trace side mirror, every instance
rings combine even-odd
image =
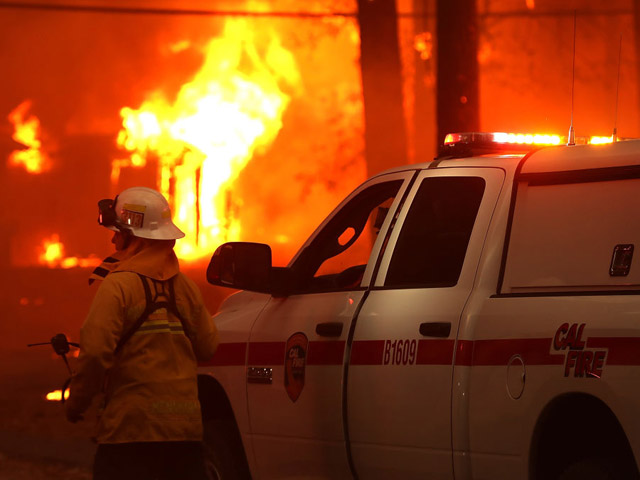
[[[248,242],[229,242],[220,246],[214,253],[207,269],[207,280],[210,284],[231,288],[266,293],[271,293],[270,279],[272,268],[272,254],[271,249],[268,245]]]

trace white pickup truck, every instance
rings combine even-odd
[[[240,242],[223,244],[213,256],[206,275],[211,284],[244,290],[229,297],[215,316],[222,343],[211,363],[200,367],[199,387],[212,472],[221,478],[308,479],[636,479],[640,447],[640,267],[632,263],[635,244],[640,244],[640,141],[621,141],[604,145],[527,146],[526,153],[502,135],[469,133],[450,136],[441,155],[432,162],[396,168],[372,177],[345,199],[314,232],[287,267],[273,267],[268,245]]]

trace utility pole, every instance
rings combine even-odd
[[[437,0],[437,141],[439,146],[448,132],[479,131],[479,78],[477,57],[478,43],[476,0]]]
[[[401,66],[398,45],[398,34],[396,4],[396,0],[358,0],[358,19],[360,27],[362,85],[364,105],[365,133],[365,151],[368,176],[390,167],[407,163],[405,118],[403,108],[403,100]]]
[[[636,66],[636,70],[637,78],[640,79],[640,0],[633,0],[634,24],[634,35]],[[636,84],[639,83],[637,79]]]

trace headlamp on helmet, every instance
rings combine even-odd
[[[120,231],[130,231],[127,227],[120,222],[115,207],[118,199],[118,195],[113,199],[103,199],[98,202],[98,223],[102,226]]]
[[[108,227],[112,226],[116,226],[117,222],[117,215],[115,209],[116,198],[114,199],[103,199],[98,202],[98,208],[99,212],[98,217],[98,223],[103,226]]]

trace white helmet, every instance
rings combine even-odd
[[[182,238],[186,235],[172,222],[169,204],[162,194],[152,189],[144,187],[135,187],[124,190],[113,200],[103,200],[99,202],[99,223],[108,228],[115,231],[127,231],[137,237],[151,239],[165,240]]]

